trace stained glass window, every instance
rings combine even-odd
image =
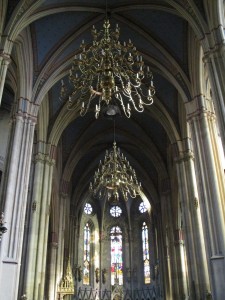
[[[83,272],[83,284],[86,285],[90,285],[90,248],[91,242],[90,227],[88,223],[87,222],[84,228],[84,249]]]
[[[146,212],[147,210],[146,206],[145,206],[144,202],[141,202],[139,206],[139,211],[142,213]]]
[[[114,217],[119,217],[122,213],[122,209],[118,206],[113,206],[110,210],[110,214]]]
[[[113,285],[117,284],[122,285],[123,283],[123,269],[122,250],[122,232],[120,227],[116,226],[112,228],[110,233],[111,241],[111,284]]]
[[[142,240],[143,256],[144,274],[144,282],[145,284],[149,284],[150,282],[150,269],[149,252],[149,247],[148,230],[147,223],[143,222],[142,229]]]
[[[86,203],[84,207],[84,212],[89,215],[92,214],[93,209],[90,203]]]

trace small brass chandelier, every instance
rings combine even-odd
[[[90,183],[90,191],[94,197],[99,198],[107,197],[108,201],[115,203],[119,202],[119,197],[122,196],[126,202],[129,197],[134,198],[140,194],[141,188],[141,183],[138,183],[135,170],[131,167],[129,162],[117,146],[114,139],[113,148],[110,152],[107,149],[103,163],[100,161],[98,170],[95,173],[94,177],[94,181]]]
[[[153,97],[155,93],[155,88],[153,84],[153,75],[148,66],[145,66],[142,56],[138,52],[130,39],[122,44],[119,40],[120,33],[120,29],[117,24],[114,31],[110,30],[110,23],[107,17],[103,25],[103,30],[97,31],[94,25],[91,32],[93,37],[92,45],[88,48],[83,39],[78,54],[75,55],[72,66],[69,73],[69,81],[72,85],[73,92],[68,97],[68,89],[61,79],[61,86],[60,99],[67,100],[67,105],[68,109],[76,109],[80,105],[80,115],[84,117],[89,110],[95,110],[95,117],[98,118],[101,111],[111,116],[118,114],[122,111],[126,117],[130,118],[132,107],[138,112],[144,112],[144,105],[151,105],[153,102]],[[73,105],[76,101],[77,105]]]

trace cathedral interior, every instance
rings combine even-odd
[[[224,300],[225,290],[225,177],[225,37],[224,0],[0,0],[0,292],[1,300],[98,300],[201,300]]]

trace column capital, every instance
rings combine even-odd
[[[46,163],[50,165],[51,166],[55,165],[55,159],[52,158],[48,155],[44,153],[40,152],[39,152],[35,154],[34,159],[33,158],[34,163],[40,162],[42,163]]]
[[[174,161],[177,163],[188,160],[191,158],[193,159],[194,158],[192,141],[191,138],[187,137],[185,138],[176,142],[177,143],[172,144],[172,150]]]
[[[40,106],[32,102],[28,99],[21,97],[20,97],[17,102],[14,108],[14,113],[12,114],[12,118],[13,120],[17,119],[21,119],[25,121],[32,122],[30,123],[36,124],[37,122],[37,116],[39,107]]]
[[[217,44],[212,48],[206,51],[203,57],[203,62],[206,63],[210,62],[212,58],[224,58],[225,56],[225,43],[224,41],[219,44]]]
[[[212,119],[215,119],[215,115],[214,110],[213,103],[211,99],[207,99],[204,94],[200,94],[198,95],[197,95],[190,101],[186,103],[185,104],[187,115],[187,121],[191,121],[193,119],[201,117],[204,115]]]
[[[188,151],[180,153],[179,154],[174,160],[177,164],[179,164],[190,160],[194,160],[195,156],[194,158],[194,154],[192,150],[188,150]]]
[[[10,55],[6,53],[2,50],[0,52],[0,60],[3,60],[6,65],[7,63],[7,65],[11,63],[11,59]]]

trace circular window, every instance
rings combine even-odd
[[[84,212],[89,215],[92,214],[93,210],[93,209],[90,203],[86,203],[84,207]]]
[[[111,216],[115,217],[119,217],[122,213],[122,209],[118,206],[113,206],[110,210],[110,212]]]
[[[139,206],[139,211],[142,213],[146,212],[147,210],[146,206],[145,206],[144,202],[141,202]]]

